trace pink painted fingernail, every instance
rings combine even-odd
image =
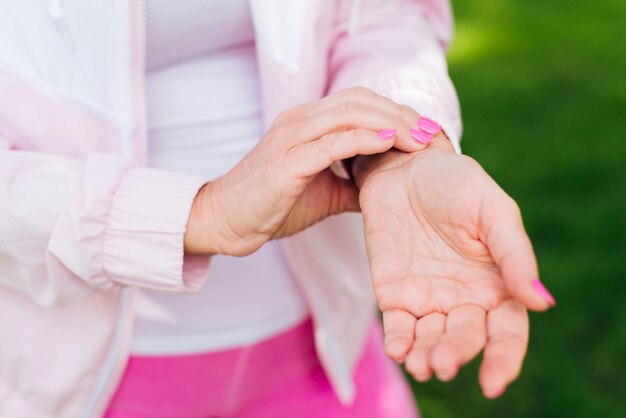
[[[539,294],[552,306],[556,305],[556,302],[554,298],[544,285],[542,283],[539,279],[532,279],[532,284],[538,294]]]
[[[398,130],[392,129],[388,130],[385,130],[378,132],[378,137],[384,140],[388,140],[393,138],[396,135],[397,131]]]
[[[425,117],[421,117],[418,121],[417,125],[419,129],[433,136],[439,133],[442,129],[440,125],[436,122],[430,119]]]
[[[433,138],[431,135],[424,131],[417,129],[411,128],[410,130],[410,134],[413,139],[418,142],[424,144],[428,144],[432,142]]]

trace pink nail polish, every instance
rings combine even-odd
[[[397,131],[398,130],[392,129],[388,130],[385,130],[378,132],[378,137],[384,140],[388,140],[393,138],[396,135]]]
[[[442,129],[440,125],[436,122],[430,119],[425,117],[421,117],[418,121],[417,125],[419,129],[433,136],[439,133]]]
[[[410,130],[410,134],[413,139],[418,142],[424,144],[428,144],[432,142],[433,138],[431,135],[421,130],[412,128]]]
[[[538,294],[539,294],[552,306],[556,305],[556,302],[554,298],[544,285],[542,283],[539,279],[533,279],[532,282],[533,287],[534,287]]]

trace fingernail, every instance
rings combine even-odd
[[[425,117],[421,117],[418,121],[417,125],[419,129],[433,136],[439,133],[442,129],[440,125],[436,122],[430,119]]]
[[[378,132],[378,137],[384,140],[388,140],[393,138],[396,135],[397,131],[398,130],[392,129],[388,130],[385,130]]]
[[[552,306],[556,305],[556,302],[554,298],[544,285],[542,283],[539,279],[533,279],[532,282],[533,287],[534,287],[538,294],[539,294]]]
[[[413,139],[418,142],[424,144],[428,144],[432,142],[433,138],[432,136],[424,131],[412,128],[410,130],[410,134]]]

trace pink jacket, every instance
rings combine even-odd
[[[96,417],[102,414],[116,388],[127,361],[133,323],[133,299],[137,286],[185,293],[199,289],[206,277],[210,259],[183,255],[183,235],[192,200],[205,179],[143,167],[147,145],[144,102],[144,0],[66,2],[54,0],[48,6],[39,1],[14,1],[0,13],[0,417]],[[461,129],[458,101],[447,74],[444,50],[451,37],[451,15],[448,0],[251,0],[263,88],[265,118],[269,124],[280,111],[299,103],[317,100],[330,91],[363,84],[440,122],[457,147]],[[353,214],[330,218],[282,243],[293,272],[306,295],[315,324],[315,338],[320,359],[340,399],[348,404],[355,394],[350,371],[360,353],[366,331],[374,311],[359,217]]]

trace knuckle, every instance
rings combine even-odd
[[[355,130],[350,130],[342,132],[342,133],[337,135],[337,139],[335,140],[348,143],[356,143],[362,135],[363,131],[359,129],[353,129]]]
[[[350,97],[365,97],[370,96],[375,94],[372,90],[366,87],[360,86],[351,86],[353,87],[346,88],[346,89],[339,92],[340,95]]]
[[[504,210],[512,216],[516,218],[520,218],[521,220],[521,210],[517,202],[511,197],[505,193],[503,192],[504,193],[504,197],[502,202],[502,206]]]
[[[338,117],[344,119],[350,117],[354,117],[362,112],[361,106],[355,103],[350,101],[346,101],[335,106],[334,110],[334,114]]]
[[[318,142],[318,147],[321,152],[326,155],[332,154],[336,142],[338,138],[338,134],[334,133],[330,133],[323,136]]]
[[[279,125],[286,124],[292,122],[299,117],[304,114],[306,114],[306,110],[308,109],[308,105],[302,104],[284,110],[275,118],[274,125]]]
[[[419,114],[412,108],[408,106],[399,104],[398,107],[398,113],[401,118],[406,120],[407,119],[413,119],[417,120],[419,118]]]
[[[291,108],[292,113],[293,111],[293,116],[307,115],[311,106],[310,104],[303,103],[305,104],[300,104],[295,106]]]
[[[274,120],[274,121],[273,125],[276,126],[281,125],[286,122],[290,120],[293,117],[294,111],[292,108],[282,111]]]
[[[354,87],[351,87],[353,95],[364,96],[370,96],[375,94],[372,90],[366,87],[362,86],[352,86]]]

